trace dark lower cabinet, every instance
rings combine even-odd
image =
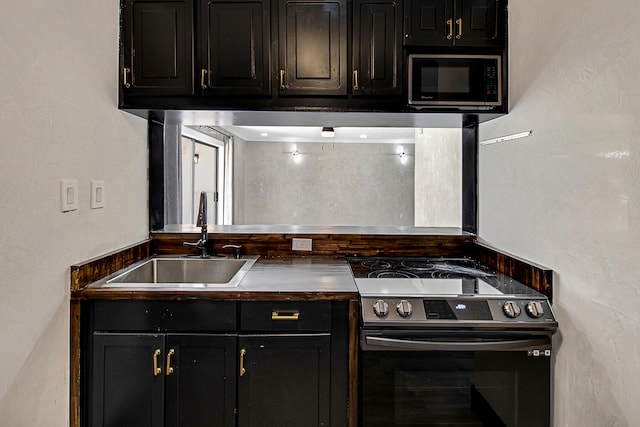
[[[94,368],[91,378],[92,393],[91,400],[91,427],[150,426],[163,426],[164,386],[164,378],[154,371],[153,360],[156,359],[156,364],[162,366],[162,352],[164,348],[164,338],[160,335],[148,335],[96,333],[93,340],[94,351],[93,356]]]
[[[307,427],[330,426],[331,412],[330,399],[331,377],[330,334],[310,334],[308,335],[263,335],[239,337],[240,365],[240,377],[238,383],[238,427],[290,426]]]
[[[127,334],[95,332],[93,340],[93,363],[91,409],[91,426],[96,427],[150,426],[183,427],[213,426],[230,427],[235,426],[236,337],[222,335]]]
[[[138,300],[84,301],[82,309],[81,390],[83,427],[274,427],[278,426],[315,427],[346,427],[348,422],[348,378],[349,356],[347,303],[326,301],[244,301],[198,300],[172,301]]]

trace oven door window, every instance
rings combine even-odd
[[[479,426],[492,427],[548,427],[550,414],[550,382],[549,375],[550,363],[548,357],[530,357],[524,352],[440,352],[384,352],[371,351],[363,352],[361,380],[362,427],[420,426],[427,427]]]

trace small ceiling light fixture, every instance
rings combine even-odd
[[[264,137],[268,136],[268,133],[264,132],[263,133],[262,131],[261,136]]]
[[[296,149],[295,151],[293,151],[292,155],[294,156],[292,157],[296,157],[300,155],[300,154]]]
[[[366,139],[367,138],[367,134],[360,134],[360,138],[362,139]]]
[[[327,138],[335,137],[334,136],[335,132],[333,127],[323,127],[321,132],[321,136]]]

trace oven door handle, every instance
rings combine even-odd
[[[406,340],[390,338],[365,336],[365,342],[368,346],[375,347],[383,347],[389,350],[448,351],[519,351],[550,350],[551,346],[548,340],[544,339],[499,340],[484,341],[455,341],[449,342],[428,340]],[[366,350],[375,350],[373,347]]]

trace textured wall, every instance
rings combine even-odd
[[[0,337],[2,344],[0,371],[0,423],[3,427],[68,426],[69,333],[69,265],[143,239],[147,236],[146,122],[117,110],[118,1],[97,1],[81,2],[33,0],[27,2],[6,2],[0,15],[0,58],[2,77],[0,81],[0,127],[2,131],[2,153],[0,159]],[[59,182],[61,178],[79,179],[79,211],[64,214],[59,211]],[[106,181],[106,208],[89,210],[89,183],[92,179]]]
[[[270,143],[247,142],[244,148],[246,162],[245,167],[244,214],[237,212],[237,219],[244,217],[245,224],[342,225],[414,225],[414,158],[410,155],[403,164],[398,155],[399,146],[392,144]],[[413,154],[413,146],[406,146],[406,152]],[[301,154],[295,157],[291,154],[296,148]]]
[[[555,338],[555,427],[637,426],[640,419],[640,268],[640,146],[636,132],[640,117],[640,49],[637,26],[640,19],[640,8],[635,0],[607,2],[593,0],[539,1],[511,0],[510,5],[510,83],[512,110],[508,116],[480,125],[481,140],[533,129],[529,138],[480,147],[480,236],[500,248],[546,265],[555,270],[554,307],[560,323],[560,332]]]
[[[416,131],[415,148],[415,225],[431,227],[461,227],[462,221],[462,134],[461,129],[420,129]]]

